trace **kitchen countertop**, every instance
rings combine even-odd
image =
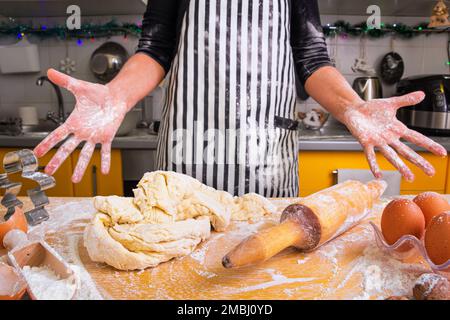
[[[359,143],[343,125],[334,125],[329,127],[325,127],[320,130],[316,131],[306,129],[302,129],[300,133],[299,146],[299,151],[362,151],[363,149]],[[450,137],[429,137],[444,146],[450,152]],[[424,151],[424,149],[408,142],[405,143],[415,151]]]
[[[127,136],[115,137],[112,144],[112,148],[117,149],[156,149],[157,145],[157,135],[147,133],[147,130],[143,129],[136,129],[131,133]],[[38,134],[28,133],[23,135],[17,136],[0,136],[0,147],[12,147],[29,148],[33,148],[42,141],[46,136],[42,134]]]
[[[299,148],[300,151],[361,151],[362,149],[360,145],[344,126],[334,124],[317,131],[305,129],[300,129]],[[119,149],[156,149],[157,145],[157,135],[149,135],[146,130],[140,129],[136,129],[129,136],[117,137],[113,140],[112,148]],[[30,134],[32,133],[20,136],[0,136],[0,147],[13,147],[32,148],[38,144],[45,136],[41,134]],[[432,139],[441,144],[450,152],[450,137],[431,137]],[[417,151],[423,151],[423,149],[410,143],[406,143],[412,148]]]

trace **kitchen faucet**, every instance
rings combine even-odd
[[[47,114],[47,119],[52,121],[58,125],[60,125],[64,123],[66,119],[64,104],[61,91],[59,87],[55,84],[49,80],[50,79],[46,76],[42,76],[37,79],[36,84],[36,85],[41,86],[42,86],[45,81],[49,82],[53,87],[56,93],[58,102],[58,115],[55,115],[55,113],[50,111]]]

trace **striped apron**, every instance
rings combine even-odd
[[[294,62],[290,45],[290,0],[196,0],[190,2],[184,17],[178,48],[168,79],[158,145],[157,160],[158,168],[187,174],[214,188],[227,191],[235,195],[253,192],[269,197],[298,196],[297,142],[298,136],[294,126],[295,94]]]

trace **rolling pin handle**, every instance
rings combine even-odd
[[[310,208],[300,204],[296,204],[287,207],[283,212],[280,224],[270,228],[262,230],[256,234],[249,237],[244,240],[226,255],[222,260],[222,265],[226,268],[230,268],[243,267],[267,260],[278,253],[287,248],[293,246],[303,251],[308,251],[314,249],[320,241],[321,237],[321,227],[319,219]]]
[[[302,237],[299,237],[296,242],[292,245],[303,252],[313,250],[319,243],[322,235],[322,231],[321,224],[316,214],[308,207],[302,204],[291,204],[283,210],[280,220],[280,224],[286,221],[291,221],[295,223],[298,227],[302,229]]]
[[[12,251],[13,249],[21,247],[29,242],[27,234],[21,230],[17,229],[14,229],[10,231],[4,236],[3,243],[4,247],[9,251]]]

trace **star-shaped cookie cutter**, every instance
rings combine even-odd
[[[34,226],[48,219],[49,217],[48,212],[44,209],[45,205],[49,204],[49,200],[44,191],[53,187],[56,185],[55,179],[47,174],[38,171],[38,161],[32,150],[24,149],[22,150],[10,152],[6,154],[3,160],[3,165],[5,173],[0,174],[0,188],[5,189],[5,193],[0,202],[3,206],[7,208],[7,212],[3,219],[7,220],[15,211],[15,206],[23,207],[23,203],[17,198],[22,186],[22,183],[9,180],[9,175],[21,172],[21,177],[35,182],[39,185],[35,188],[27,190],[27,194],[30,198],[35,208],[24,213],[29,225]]]

